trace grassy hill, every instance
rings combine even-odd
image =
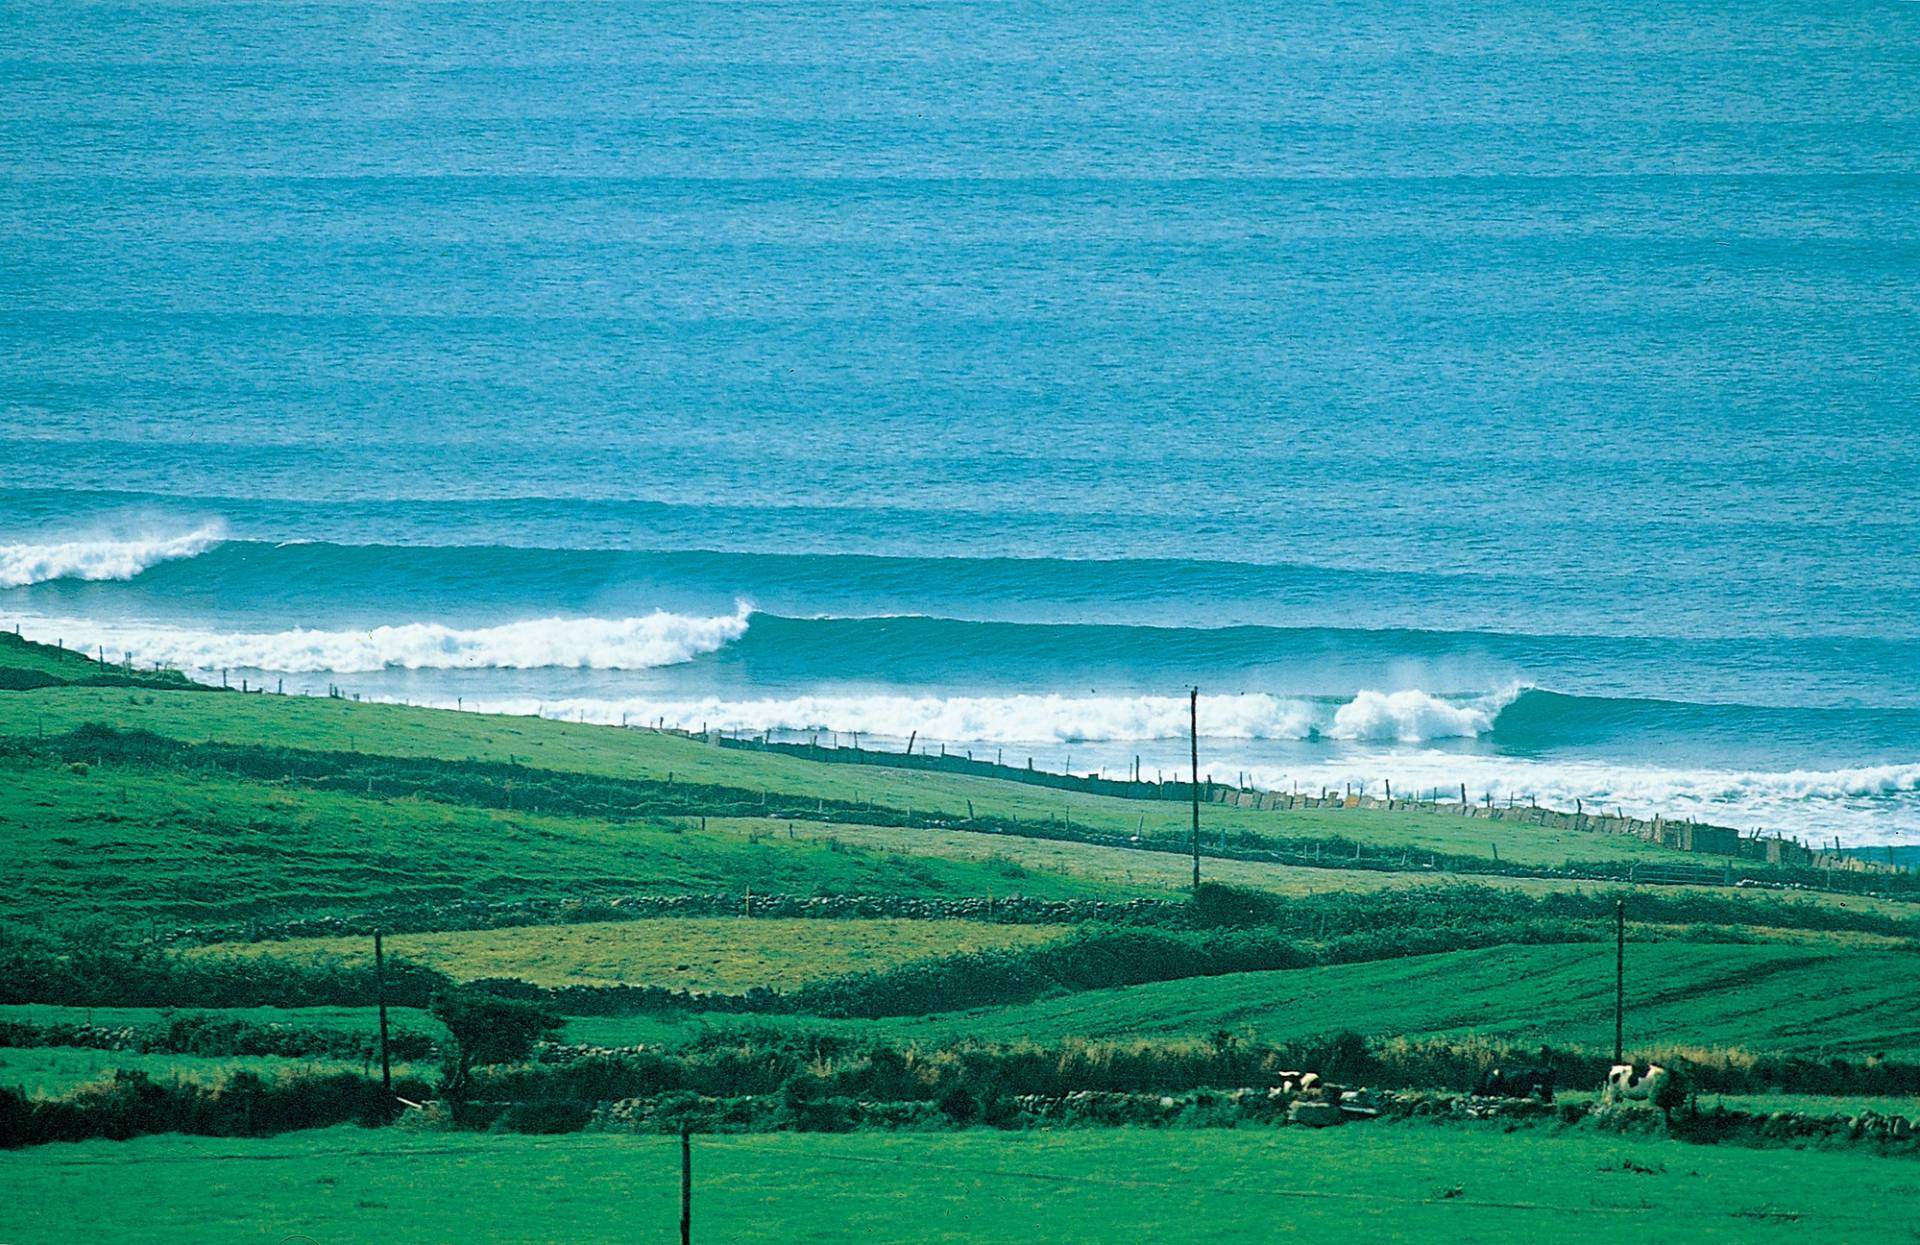
[[[696,892],[890,893],[969,896],[1012,890],[1044,898],[1114,896],[1130,888],[1052,873],[1026,872],[990,859],[951,859],[852,845],[813,825],[807,838],[787,838],[784,825],[704,830],[684,819],[617,823],[409,799],[389,800],[302,790],[199,773],[165,774],[90,767],[0,765],[0,830],[10,849],[0,869],[0,916],[46,920],[97,918],[144,926],[152,921],[189,925],[469,899]]]
[[[1515,1041],[1603,1049],[1612,1043],[1614,988],[1611,944],[1509,946],[1358,964],[1193,979],[1090,992],[1023,1005],[885,1023],[891,1030],[911,1039],[972,1036],[993,1040],[1084,1038],[1200,1037],[1220,1029],[1275,1041],[1314,1036],[1345,1028],[1376,1036],[1474,1035]],[[1911,1004],[1920,991],[1920,959],[1909,950],[1888,951],[1797,945],[1701,945],[1663,942],[1628,946],[1628,1044],[1633,1050],[1730,1047],[1809,1054],[1890,1054],[1903,1059],[1920,1059],[1920,1017]]]
[[[0,690],[21,690],[70,685],[151,687],[166,690],[200,691],[199,686],[177,671],[157,669],[142,670],[99,662],[90,656],[60,647],[23,640],[17,633],[0,631]]]
[[[1188,807],[1182,802],[1134,800],[1069,793],[1002,780],[864,766],[818,764],[791,757],[726,749],[674,734],[320,698],[189,694],[130,695],[108,689],[65,687],[0,698],[0,735],[58,734],[95,721],[190,741],[263,742],[279,747],[465,761],[513,762],[538,768],[619,778],[711,783],[811,800],[842,800],[963,819],[976,814],[1047,823],[1061,819],[1106,833],[1185,836],[1189,827]],[[1341,839],[1416,852],[1444,852],[1554,867],[1570,860],[1686,861],[1687,856],[1628,836],[1607,836],[1413,811],[1351,810],[1256,810],[1209,805],[1202,815],[1209,836],[1245,830],[1292,837]]]
[[[1191,894],[1184,804],[1072,792],[1017,781],[727,748],[673,734],[320,699],[190,689],[11,640],[0,659],[0,855],[0,1106],[52,1136],[125,1135],[156,1127],[254,1131],[384,1116],[392,1101],[366,1079],[376,1040],[368,930],[388,931],[388,980],[407,983],[395,1019],[415,1055],[453,1053],[456,1037],[419,1009],[467,979],[562,1011],[564,1042],[648,1049],[612,1056],[565,1048],[488,1073],[493,1112],[474,1126],[580,1128],[591,1105],[698,1082],[704,1107],[729,1119],[811,1119],[809,1104],[848,1077],[918,1119],[996,1094],[996,1078],[1038,1061],[1062,1090],[1086,1083],[1076,1049],[1141,1047],[1135,1082],[1185,1091],[1264,1074],[1220,1054],[1236,1041],[1277,1060],[1351,1030],[1380,1045],[1409,1037],[1453,1042],[1434,1074],[1454,1088],[1499,1043],[1552,1044],[1585,1061],[1611,1040],[1611,944],[1616,896],[1630,911],[1628,1044],[1637,1052],[1748,1051],[1839,1060],[1822,1092],[1875,1101],[1920,1081],[1920,1026],[1911,1017],[1920,911],[1889,896],[1618,885],[1626,867],[1699,859],[1632,839],[1408,809],[1203,809],[1206,890]],[[437,1061],[406,1066],[408,1094],[448,1092]],[[1756,1075],[1721,1079],[1738,1092],[1805,1089]],[[258,1121],[236,1094],[281,1102]],[[5,1092],[7,1083],[58,1099],[41,1107]],[[919,1071],[871,1085],[886,1067]]]

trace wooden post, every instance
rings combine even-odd
[[[681,1199],[680,1236],[682,1245],[690,1245],[691,1234],[692,1179],[690,1130],[684,1127],[681,1132]]]
[[[1197,749],[1197,687],[1190,690],[1190,735],[1192,768],[1191,777],[1192,843],[1192,884],[1197,897],[1200,880],[1200,797]]]
[[[1614,1061],[1617,1065],[1623,1062],[1624,1032],[1624,899],[1616,900],[1616,1028],[1614,1048]]]
[[[392,1083],[389,1050],[389,1029],[384,977],[384,959],[382,933],[377,928],[374,934],[374,947],[376,963],[376,986],[383,1090],[391,1095]]]

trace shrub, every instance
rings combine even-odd
[[[431,1013],[447,1027],[455,1047],[441,1092],[454,1101],[463,1099],[475,1066],[520,1062],[530,1055],[536,1042],[557,1036],[563,1018],[547,1004],[507,998],[468,988],[447,990],[433,997]]]

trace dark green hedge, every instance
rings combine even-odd
[[[0,1048],[66,1047],[151,1054],[179,1054],[203,1056],[276,1056],[296,1058],[370,1059],[378,1055],[378,1036],[375,1028],[351,1029],[309,1024],[266,1022],[205,1012],[191,1012],[148,1024],[118,1026],[86,1023],[42,1024],[0,1021]],[[389,1054],[394,1060],[409,1061],[431,1058],[438,1049],[434,1035],[393,1024],[389,1036]]]
[[[60,1099],[29,1099],[21,1090],[0,1088],[0,1147],[9,1148],[49,1142],[97,1139],[123,1140],[146,1134],[174,1132],[224,1137],[265,1136],[287,1131],[352,1123],[374,1126],[388,1122],[400,1106],[376,1081],[350,1074],[293,1077],[269,1080],[247,1072],[236,1073],[221,1087],[210,1089],[190,1081],[158,1082],[139,1072],[119,1071],[107,1084],[85,1087]],[[424,1081],[396,1081],[393,1093],[404,1098],[426,1098],[432,1091]]]
[[[198,1008],[365,1006],[377,1002],[375,975],[372,964],[334,960],[284,960],[268,956],[180,955],[149,945],[121,945],[90,938],[63,940],[13,927],[0,928],[0,1003],[37,1003],[76,1006],[136,1006]],[[386,963],[386,992],[389,1005],[425,1008],[435,993],[451,984],[444,975],[397,957]]]

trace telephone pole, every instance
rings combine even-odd
[[[1624,1013],[1624,899],[1616,900],[1616,1028],[1614,1050],[1614,1064],[1623,1063]]]
[[[1192,882],[1196,897],[1200,883],[1200,797],[1197,742],[1197,686],[1190,690],[1190,734],[1192,770],[1191,774],[1192,842]]]
[[[374,933],[374,945],[376,964],[376,985],[383,1089],[391,1096],[392,1083],[389,1053],[389,1029],[384,974],[384,962],[382,932],[376,929]]]

